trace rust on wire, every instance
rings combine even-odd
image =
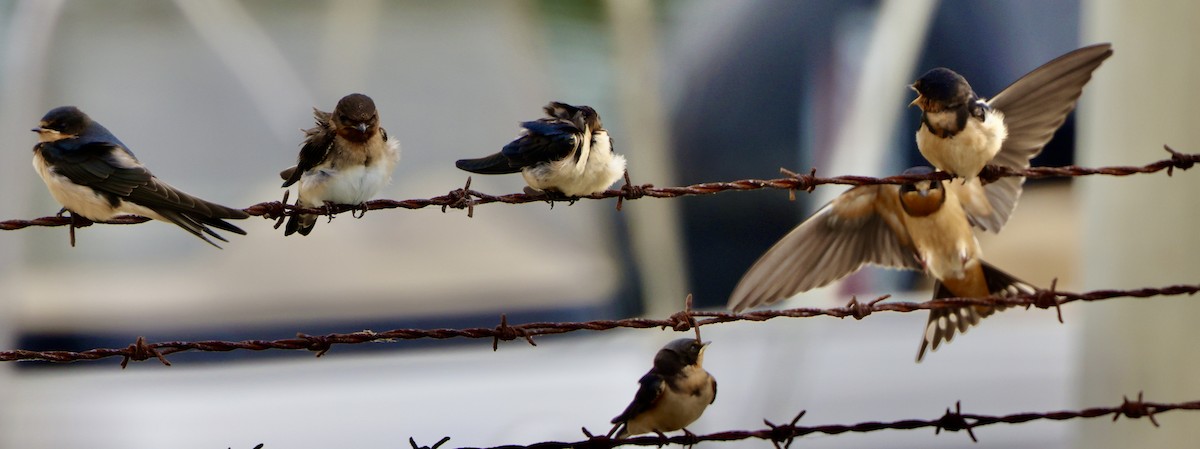
[[[943,431],[952,432],[965,431],[973,441],[978,441],[974,429],[997,424],[1019,424],[1040,420],[1061,421],[1102,417],[1111,415],[1115,418],[1122,416],[1132,419],[1147,417],[1156,426],[1153,415],[1178,410],[1200,410],[1200,401],[1176,403],[1159,403],[1145,402],[1139,392],[1136,402],[1125,398],[1121,406],[1045,412],[1030,412],[996,416],[962,413],[961,402],[956,403],[953,409],[949,408],[938,418],[929,420],[911,419],[888,422],[871,421],[852,424],[837,424],[810,426],[801,426],[797,424],[806,412],[800,412],[789,424],[777,425],[764,419],[767,428],[755,430],[734,430],[701,435],[686,433],[674,436],[650,435],[619,439],[611,438],[602,434],[594,435],[583,428],[586,440],[571,442],[548,441],[525,445],[511,445],[497,446],[487,449],[559,449],[576,448],[607,449],[625,445],[640,446],[664,446],[670,444],[689,446],[701,442],[724,442],[757,439],[770,441],[779,449],[787,449],[796,438],[812,434],[836,435],[846,433],[864,433],[882,430],[909,430],[933,427],[936,436]]]
[[[453,190],[446,195],[425,199],[394,200],[384,199],[368,201],[360,205],[334,205],[327,207],[307,208],[286,204],[286,200],[260,203],[242,209],[248,214],[274,220],[291,215],[304,214],[332,215],[347,212],[363,212],[381,209],[419,209],[432,206],[467,210],[468,216],[473,216],[475,206],[492,203],[518,204],[548,201],[552,206],[556,200],[572,202],[582,199],[618,198],[618,210],[625,200],[633,200],[645,197],[672,198],[683,196],[708,195],[729,191],[746,191],[766,189],[788,190],[791,198],[797,190],[812,191],[819,185],[846,185],[850,186],[909,183],[920,180],[948,180],[951,176],[942,172],[920,175],[899,175],[880,178],[861,176],[816,177],[815,168],[808,175],[780,169],[788,177],[768,180],[749,179],[725,182],[710,182],[681,187],[655,187],[651,184],[635,186],[626,178],[626,184],[620,188],[581,197],[557,197],[539,193],[519,193],[503,195],[490,195],[470,189],[471,178],[463,188]],[[1089,168],[1075,166],[1055,167],[1033,167],[1022,171],[988,164],[979,176],[986,183],[1005,177],[1023,177],[1034,179],[1099,175],[1120,176],[1154,173],[1164,170],[1171,176],[1176,168],[1185,170],[1200,162],[1200,154],[1179,153],[1166,146],[1172,157],[1142,166],[1121,166]],[[73,219],[61,216],[51,216],[27,220],[12,220],[0,221],[0,230],[14,230],[37,226],[48,227],[70,225]],[[136,224],[150,220],[144,217],[125,215],[106,220],[104,224]],[[90,222],[77,221],[76,227],[89,226]]]
[[[321,357],[335,345],[419,339],[444,339],[455,338],[492,339],[493,349],[498,349],[499,342],[522,338],[535,347],[534,337],[580,331],[603,331],[618,328],[648,329],[657,328],[685,332],[697,328],[707,325],[744,321],[755,322],[781,318],[802,318],[822,316],[861,319],[875,312],[909,312],[977,305],[1031,306],[1042,308],[1058,307],[1074,301],[1094,301],[1125,297],[1144,298],[1159,296],[1193,295],[1200,290],[1200,285],[1177,285],[1158,288],[1146,288],[1130,290],[1100,290],[1082,293],[1036,291],[1007,297],[969,298],[953,298],[919,302],[883,302],[887,294],[862,305],[856,300],[847,306],[831,308],[800,308],[739,313],[692,311],[690,305],[665,319],[635,318],[578,322],[537,322],[511,325],[503,314],[499,326],[458,329],[399,329],[377,332],[367,330],[349,333],[336,333],[316,336],[299,334],[294,338],[277,340],[209,341],[184,342],[178,341],[147,343],[140,336],[137,342],[125,348],[93,349],[81,352],[13,350],[0,352],[0,361],[28,361],[71,362],[121,357],[123,367],[130,361],[141,361],[153,358],[167,365],[166,356],[185,351],[212,352],[282,350],[309,350]],[[1045,299],[1048,293],[1053,299]]]

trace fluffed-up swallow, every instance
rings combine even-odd
[[[949,69],[939,67],[928,71],[910,86],[919,95],[911,102],[922,110],[921,123],[916,134],[918,149],[927,160],[939,169],[963,178],[965,183],[980,184],[976,177],[988,163],[1014,169],[1026,169],[1074,109],[1083,88],[1099,65],[1112,55],[1111,44],[1104,43],[1081,48],[1056,58],[1025,75],[990,99],[979,98],[964,77]],[[1005,177],[984,187],[987,198],[996,212],[990,216],[980,216],[975,224],[986,230],[997,232],[1007,220],[1021,192],[1024,177]]]
[[[310,208],[335,204],[358,205],[370,199],[383,187],[390,183],[394,168],[399,159],[400,147],[398,140],[389,137],[381,126],[375,103],[366,95],[355,93],[342,97],[331,114],[314,108],[315,126],[304,131],[306,136],[298,156],[297,165],[284,170],[279,174],[284,180],[283,189],[299,182],[297,205]],[[317,215],[303,214],[290,216],[285,228],[285,236],[296,232],[307,236],[316,225]]]
[[[455,165],[462,170],[482,174],[504,174],[520,172],[530,187],[537,190],[557,192],[567,196],[583,196],[604,191],[623,175],[626,165],[625,158],[614,151],[612,141],[597,112],[589,106],[574,106],[552,101],[544,109],[548,117],[522,123],[523,131],[519,137],[503,147],[501,151],[483,158],[458,160]]]
[[[934,299],[957,297],[975,298],[1034,291],[1030,286],[982,261],[982,253],[968,218],[977,212],[968,204],[981,201],[981,193],[956,182],[920,181],[912,184],[859,186],[846,191],[790,232],[765,253],[744,275],[732,293],[728,307],[735,311],[776,302],[802,292],[829,284],[856,271],[865,263],[894,268],[922,271],[935,278]],[[988,306],[967,306],[959,308],[931,310],[917,358],[919,363],[927,349],[933,349],[1001,308]],[[926,174],[934,172],[926,166],[906,170],[904,174]]]
[[[219,249],[205,234],[222,241],[228,241],[208,227],[246,235],[245,231],[223,220],[249,218],[246,212],[209,202],[180,191],[155,177],[118,138],[75,106],[62,106],[49,111],[32,131],[38,133],[39,141],[33,148],[33,165],[55,199],[69,212],[98,222],[122,214],[134,214],[175,224]]]
[[[717,390],[717,382],[703,367],[704,352],[709,342],[701,342],[693,338],[673,340],[657,352],[653,366],[639,381],[640,386],[633,400],[625,410],[611,421],[615,425],[608,435],[616,434],[616,438],[624,438],[628,436],[651,432],[662,433],[683,429],[700,417],[708,405],[715,401]]]

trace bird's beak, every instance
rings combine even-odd
[[[365,123],[360,123],[354,128],[357,130],[361,133],[365,134],[369,126]]]
[[[919,94],[918,95],[909,105],[909,107],[916,106],[920,107],[918,103],[922,101],[923,97]]]
[[[43,131],[43,128],[39,127],[34,127],[36,128],[32,128],[30,131],[39,133]]]

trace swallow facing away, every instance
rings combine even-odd
[[[937,168],[964,179],[963,183],[980,184],[976,177],[988,163],[1014,169],[1026,169],[1073,110],[1085,84],[1089,81],[1094,70],[1113,53],[1110,44],[1104,43],[1081,48],[1056,58],[1025,75],[990,99],[979,98],[963,76],[945,68],[936,68],[927,72],[909,87],[919,94],[912,103],[922,110],[921,124],[916,134],[918,149],[925,158]],[[997,232],[1005,223],[1019,196],[1024,177],[1004,177],[985,190],[986,196],[996,213],[990,216],[974,217],[975,224],[986,230]]]
[[[702,367],[704,352],[709,342],[701,342],[694,338],[673,340],[656,353],[653,367],[639,381],[640,386],[633,400],[625,410],[611,421],[615,425],[608,435],[616,434],[616,439],[649,432],[663,433],[682,429],[699,418],[709,404],[715,401],[717,386],[715,379]]]
[[[331,113],[314,108],[315,127],[303,131],[307,136],[302,145],[296,166],[284,170],[279,174],[285,181],[281,187],[286,188],[299,181],[297,205],[310,208],[336,204],[359,205],[370,199],[383,187],[390,183],[393,170],[399,159],[400,147],[398,140],[389,137],[380,124],[377,110],[372,98],[355,92],[342,98]],[[290,216],[285,228],[285,236],[298,232],[302,235],[308,235],[316,225],[317,216],[310,214]]]
[[[205,235],[228,242],[209,227],[245,235],[245,231],[223,220],[249,218],[244,211],[215,204],[187,194],[159,180],[142,164],[126,146],[104,127],[74,106],[62,106],[49,111],[32,131],[38,133],[39,141],[33,148],[33,166],[48,188],[52,196],[68,211],[94,221],[103,221],[121,214],[134,214],[175,224],[215,247],[221,248]]]
[[[871,185],[852,188],[822,208],[775,244],[746,272],[732,293],[728,307],[735,311],[776,302],[804,291],[823,286],[851,274],[866,263],[885,267],[923,271],[935,278],[934,299],[961,297],[974,298],[1032,292],[1032,287],[982,261],[982,253],[971,227],[970,217],[980,212],[981,194],[958,182],[921,181],[904,185]],[[949,342],[957,332],[961,333],[1001,308],[988,306],[966,306],[957,308],[931,310],[917,357],[919,363],[927,349],[936,350],[943,341]],[[926,174],[934,172],[926,166],[906,170],[904,174]]]
[[[504,174],[520,172],[530,187],[535,190],[556,192],[566,196],[582,196],[604,191],[623,175],[626,165],[625,157],[614,152],[612,141],[597,112],[589,106],[574,106],[552,101],[544,109],[548,117],[522,123],[523,130],[520,136],[497,153],[483,158],[458,160],[455,165],[462,170],[482,174]]]

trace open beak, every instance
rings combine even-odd
[[[923,96],[919,95],[911,102],[910,101],[909,107],[916,106],[920,107],[920,103],[924,101]]]
[[[917,87],[917,83],[913,83],[908,86],[911,90],[917,93],[918,95],[909,105],[909,107],[916,106],[921,102],[923,98],[920,92]]]

